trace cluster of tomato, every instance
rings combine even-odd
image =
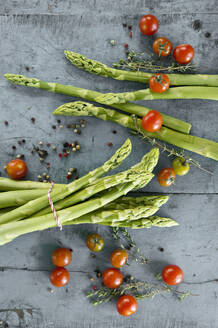
[[[110,258],[110,262],[113,267],[105,270],[102,275],[102,282],[107,288],[114,289],[118,288],[123,282],[123,276],[119,269],[124,266],[127,262],[128,258],[128,252],[123,249],[116,249],[111,253]],[[120,296],[117,301],[116,305],[118,313],[124,316],[129,316],[136,312],[138,307],[137,299],[134,296],[127,294]],[[181,268],[175,265],[168,265],[163,269],[162,274],[162,278],[165,283],[169,285],[177,285],[182,282],[183,278],[183,272]],[[89,249],[94,252],[98,252],[102,250],[104,246],[104,239],[98,234],[90,234],[87,239],[86,244]]]
[[[68,282],[70,277],[69,272],[65,267],[66,266],[70,264],[72,259],[72,250],[71,250],[67,248],[58,248],[53,252],[52,257],[52,261],[56,268],[51,272],[50,276],[50,280],[52,284],[56,287],[61,287],[65,286]]]
[[[175,180],[177,174],[182,176],[188,173],[189,169],[189,164],[185,159],[181,158],[175,158],[172,163],[173,168],[165,168],[160,171],[158,175],[158,181],[162,186],[167,187],[171,186]],[[148,114],[143,117],[142,122],[142,128],[148,132],[155,132],[159,131],[163,123],[163,119],[161,114],[155,110],[150,110]],[[183,44],[175,47],[173,52],[173,56],[176,62],[180,64],[187,64],[193,60],[194,54],[194,49],[191,45],[187,44]],[[167,91],[170,85],[169,77],[165,74],[157,73],[152,76],[149,80],[149,87],[152,92],[161,93]],[[141,32],[145,35],[152,35],[156,33],[159,27],[159,23],[156,17],[152,15],[146,15],[141,18],[139,25]],[[171,54],[172,48],[172,43],[167,38],[163,37],[158,37],[153,43],[153,50],[156,55],[165,57]]]

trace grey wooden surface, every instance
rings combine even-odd
[[[61,151],[63,142],[78,140],[81,146],[80,154],[70,155],[67,159],[59,160],[56,154],[49,151],[48,160],[51,164],[51,177],[58,182],[65,182],[66,169],[72,166],[78,167],[80,176],[104,162],[124,141],[129,135],[127,129],[92,118],[87,119],[87,126],[79,137],[65,126],[77,121],[73,118],[61,118],[64,129],[58,129],[57,119],[51,115],[55,108],[71,99],[65,96],[49,94],[43,91],[11,86],[2,76],[6,72],[21,73],[47,80],[68,83],[105,92],[110,91],[123,91],[140,88],[138,84],[127,82],[120,82],[90,75],[71,66],[64,57],[63,50],[70,49],[110,64],[124,55],[123,44],[127,42],[133,48],[140,51],[151,50],[152,38],[140,36],[137,25],[140,17],[146,13],[155,13],[160,21],[160,28],[158,34],[167,36],[175,43],[190,42],[196,49],[195,63],[200,67],[200,72],[218,73],[217,63],[218,33],[218,12],[217,1],[178,1],[108,1],[104,0],[94,1],[41,1],[11,1],[7,0],[0,3],[0,77],[1,128],[0,149],[0,168],[18,153],[25,154],[29,169],[28,178],[36,179],[37,175],[46,171],[45,165],[40,164],[38,155],[31,156],[29,149],[40,141],[54,145]],[[119,328],[141,327],[162,328],[206,328],[218,326],[217,308],[218,304],[217,295],[218,263],[217,222],[218,164],[214,161],[194,156],[207,168],[215,173],[211,176],[193,168],[187,177],[178,178],[175,186],[167,190],[160,187],[155,178],[143,192],[169,192],[170,200],[159,213],[174,218],[180,223],[179,227],[168,229],[154,229],[132,232],[140,248],[151,260],[150,266],[140,266],[133,265],[125,270],[140,279],[154,279],[154,274],[160,271],[166,263],[176,263],[184,269],[184,282],[179,289],[183,290],[188,289],[201,296],[189,298],[180,303],[170,295],[140,302],[138,313],[129,318],[122,318],[116,312],[112,303],[94,309],[85,298],[85,293],[90,287],[89,277],[93,275],[96,268],[104,269],[109,266],[108,257],[114,246],[109,229],[92,226],[82,226],[65,228],[63,232],[55,229],[28,235],[0,248],[0,327],[48,327],[63,328],[67,327],[80,328],[84,327]],[[146,105],[192,123],[192,134],[218,141],[218,124],[217,103],[212,101],[175,101],[147,101]],[[56,289],[52,295],[49,291],[49,273],[52,268],[50,257],[51,251],[61,243],[74,249],[72,263],[69,268],[72,273],[68,288]],[[97,230],[106,238],[106,248],[96,259],[92,259],[84,244],[86,233]],[[132,137],[133,151],[129,159],[121,167],[126,168],[137,162],[150,147],[136,137]],[[121,25],[126,22],[133,26],[133,39],[129,39],[127,31]],[[169,158],[163,154],[156,170],[170,164]],[[26,139],[25,145],[18,145],[16,141]],[[109,42],[113,38],[116,42],[116,46],[112,47]],[[32,116],[36,118],[35,124],[30,123]],[[107,145],[108,141],[114,144],[110,149]],[[9,122],[8,126],[3,125],[5,120]],[[51,129],[53,124],[57,126],[56,130]],[[11,150],[13,145],[17,147],[16,151]],[[158,247],[163,247],[164,251],[160,252]]]

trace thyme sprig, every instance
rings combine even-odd
[[[151,58],[146,58],[147,54],[143,52],[136,52],[132,50],[127,52],[127,59],[121,59],[117,62],[113,63],[113,67],[115,68],[128,69],[132,71],[136,71],[143,70],[155,72],[158,71],[175,72],[175,71],[179,72],[183,72],[192,71],[196,69],[195,65],[194,65],[190,63],[186,65],[180,65],[174,62],[169,66],[165,66],[160,63],[158,66],[156,57],[153,61],[152,56],[149,57]]]
[[[112,235],[114,239],[115,240],[119,242],[121,248],[129,250],[128,251],[129,256],[133,258],[136,262],[142,264],[146,264],[148,263],[148,259],[142,254],[140,250],[137,246],[134,240],[126,228],[112,227]]]
[[[172,292],[173,295],[176,295],[179,300],[183,300],[186,297],[191,296],[198,296],[190,293],[189,291],[183,292],[177,290],[164,284],[152,284],[146,281],[145,282],[141,281],[134,280],[123,284],[116,289],[110,289],[106,287],[102,287],[98,290],[92,291],[86,294],[86,298],[93,298],[91,302],[95,307],[103,303],[109,302],[112,298],[121,296],[130,292],[137,300],[141,300],[147,298],[153,298],[158,295],[164,293],[168,293]]]
[[[166,152],[168,153],[168,157],[174,156],[179,157],[184,159],[184,162],[186,162],[209,174],[213,175],[214,174],[210,171],[202,167],[200,163],[189,156],[185,154],[184,150],[183,149],[175,150],[177,149],[167,147],[165,144],[162,144],[159,142],[154,138],[147,136],[142,130],[138,124],[138,123],[137,119],[135,115],[132,115],[134,122],[136,130],[137,131],[132,131],[133,134],[135,134],[139,135],[142,139],[147,141],[154,146],[156,146],[160,148],[162,152]]]

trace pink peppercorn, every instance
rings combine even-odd
[[[95,286],[94,284],[92,288],[94,289],[92,290],[94,290],[98,289],[97,288],[96,284]]]
[[[128,48],[129,45],[126,43],[124,45],[125,48]]]
[[[62,158],[62,154],[60,153],[58,154],[59,158]]]

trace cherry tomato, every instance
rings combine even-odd
[[[68,270],[62,267],[58,267],[52,271],[50,275],[50,280],[53,285],[57,287],[62,287],[66,285],[68,283],[69,279],[69,274]]]
[[[25,177],[25,176],[27,172],[27,166],[25,162],[23,160],[19,159],[13,159],[15,160],[11,160],[7,165],[6,171],[10,178],[17,180],[21,179],[21,178]]]
[[[163,168],[158,174],[158,182],[159,182],[161,186],[165,187],[169,187],[170,186],[174,183],[176,176],[175,171],[171,168]]]
[[[122,295],[118,300],[116,305],[118,313],[124,316],[129,316],[136,312],[138,307],[138,304],[136,298],[130,295]]]
[[[149,132],[153,132],[157,131],[161,128],[163,121],[162,115],[157,111],[154,110],[150,110],[143,118],[141,124],[143,129]]]
[[[172,44],[170,40],[164,37],[158,37],[153,43],[153,48],[154,54],[155,52],[158,56],[162,56],[164,57],[170,55],[170,54],[172,50]]]
[[[180,64],[187,64],[191,62],[194,56],[194,49],[191,45],[187,44],[184,44],[176,46],[173,52],[173,56],[176,62],[178,62]]]
[[[52,260],[53,264],[59,267],[63,267],[66,266],[71,263],[72,257],[72,253],[69,249],[65,248],[59,248],[55,250],[52,255]]]
[[[88,235],[86,242],[87,247],[92,251],[94,252],[98,252],[102,250],[104,247],[104,240],[100,235],[95,233],[96,234],[92,234]]]
[[[182,176],[186,175],[189,171],[190,167],[188,162],[183,158],[179,157],[176,157],[172,162],[172,166],[176,174]]]
[[[142,34],[147,35],[152,35],[157,32],[159,25],[159,23],[156,17],[152,15],[145,15],[140,19],[139,26]]]
[[[165,267],[162,272],[162,278],[165,283],[169,285],[176,285],[182,282],[183,278],[183,272],[181,268],[176,265],[169,265]]]
[[[118,249],[112,252],[110,257],[110,261],[112,265],[113,266],[117,268],[119,268],[125,265],[128,259],[128,254],[126,250],[122,249]]]
[[[102,281],[105,286],[109,288],[116,288],[120,286],[122,284],[123,280],[123,276],[121,272],[118,269],[114,268],[109,268],[105,270],[102,275]]]
[[[149,79],[149,87],[151,91],[158,93],[162,93],[168,90],[170,85],[170,82],[168,76],[165,74],[158,73],[154,75]]]

